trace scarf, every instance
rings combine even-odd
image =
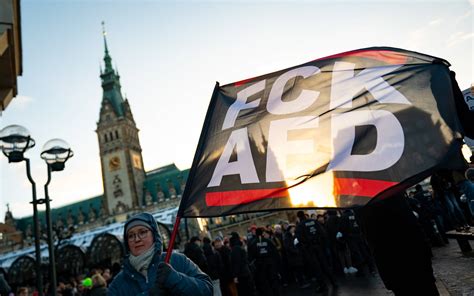
[[[141,254],[137,256],[130,254],[129,259],[130,264],[139,272],[143,274],[146,279],[147,275],[147,271],[152,259],[155,252],[155,244],[153,244],[148,250]]]

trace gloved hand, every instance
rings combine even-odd
[[[336,237],[338,239],[343,237],[343,234],[341,232],[337,232]]]
[[[156,280],[155,284],[159,287],[162,288],[164,288],[168,278],[172,271],[174,271],[174,269],[168,264],[164,262],[160,262],[157,267],[157,273]]]
[[[157,269],[157,273],[154,285],[150,291],[150,295],[153,296],[164,296],[171,295],[166,288],[166,283],[169,276],[173,270],[173,269],[169,264],[162,262],[158,264]]]
[[[295,238],[293,242],[294,244],[295,247],[299,242],[297,238]]]

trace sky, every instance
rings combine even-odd
[[[174,163],[181,169],[190,168],[215,82],[219,81],[221,85],[283,69],[322,57],[346,51],[375,46],[390,46],[419,52],[443,58],[450,62],[461,89],[467,89],[473,81],[473,18],[474,0],[418,1],[268,1],[121,1],[21,0],[23,72],[18,80],[19,93],[0,117],[0,129],[11,124],[21,124],[29,130],[37,145],[25,154],[31,159],[32,175],[37,185],[38,198],[44,198],[43,187],[47,176],[46,165],[40,157],[41,147],[51,138],[62,138],[70,144],[75,154],[67,163],[65,171],[53,173],[49,191],[53,208],[103,194],[98,141],[95,131],[102,97],[99,73],[104,53],[101,21],[105,21],[109,51],[121,77],[122,92],[128,98],[140,135],[146,171]],[[9,204],[15,218],[32,215],[31,190],[24,162],[10,165],[6,158],[0,155],[0,222]]]

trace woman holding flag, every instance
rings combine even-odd
[[[174,252],[171,257],[170,264],[164,262],[166,253],[162,252],[162,242],[156,221],[152,215],[148,213],[140,213],[130,218],[126,223],[124,227],[124,244],[126,253],[122,271],[117,275],[111,284],[108,291],[108,295],[154,295],[158,296],[169,295],[186,295],[209,296],[214,292],[210,278],[204,273],[190,260],[185,256]]]

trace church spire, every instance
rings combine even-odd
[[[102,21],[102,29],[104,41],[105,54],[104,55],[105,68],[105,72],[113,71],[112,64],[112,59],[109,54],[108,48],[107,41],[106,37],[107,33],[105,29],[105,23],[106,22]]]
[[[103,96],[103,101],[108,101],[112,106],[116,115],[119,117],[123,117],[125,113],[124,114],[123,103],[124,101],[121,92],[120,77],[117,73],[112,66],[112,59],[109,53],[106,36],[105,23],[106,22],[102,21],[103,36],[104,40],[105,54],[104,56],[105,68],[103,71],[101,70],[100,76],[102,80]]]

